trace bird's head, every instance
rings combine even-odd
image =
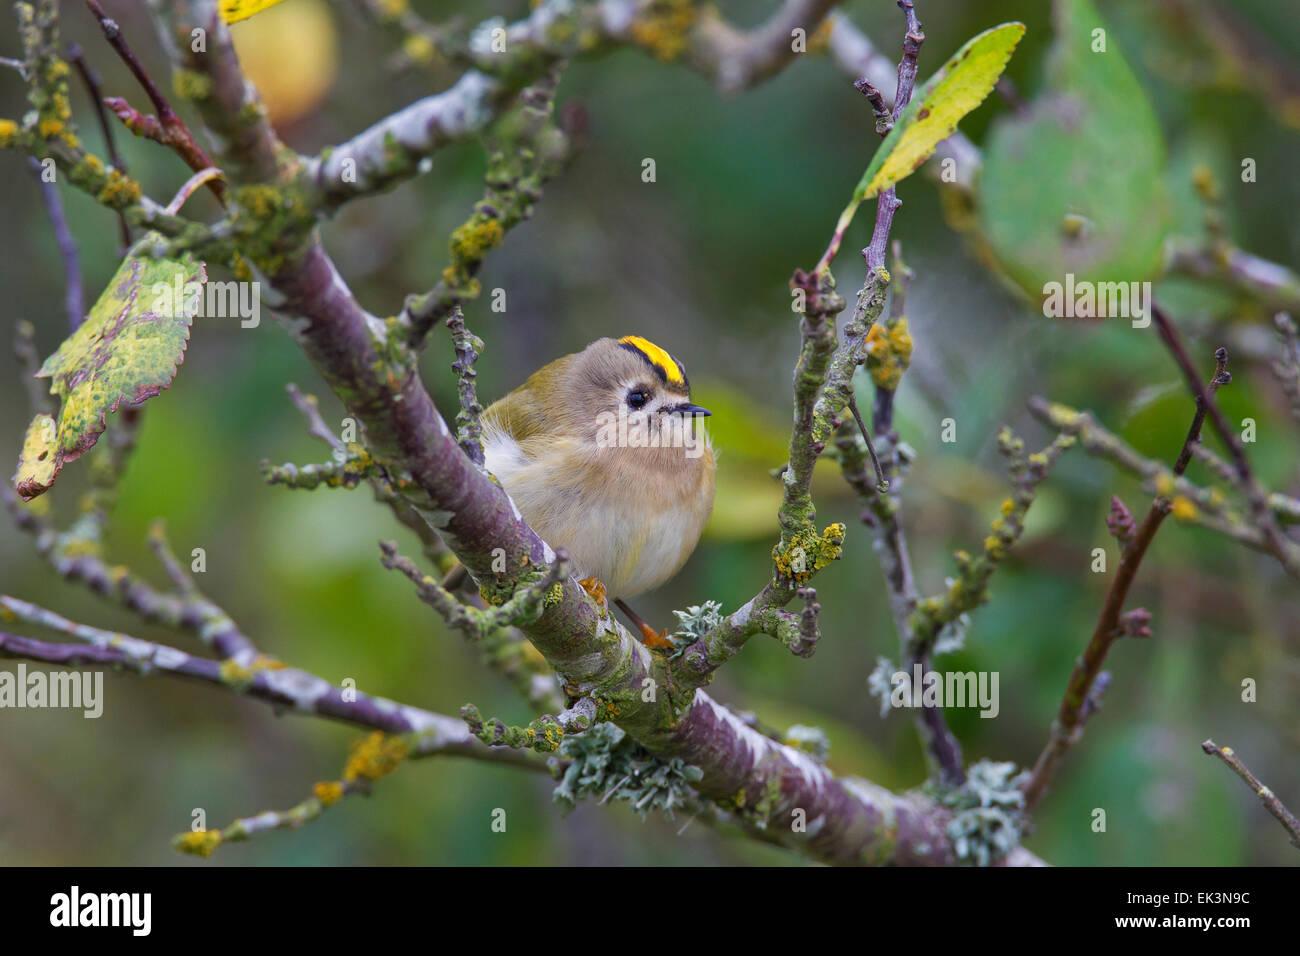
[[[578,413],[594,422],[598,430],[598,444],[602,433],[607,441],[617,434],[617,445],[629,447],[670,447],[674,435],[689,443],[695,434],[694,418],[712,413],[690,401],[690,388],[683,364],[660,347],[640,336],[630,335],[620,339],[606,338],[595,341],[577,356],[569,378]],[[618,431],[607,431],[612,426]]]

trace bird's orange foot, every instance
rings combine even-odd
[[[604,585],[600,580],[593,576],[583,579],[578,582],[581,587],[597,602],[603,612],[608,611],[608,605],[606,589]]]
[[[641,636],[640,640],[644,646],[654,649],[665,649],[674,647],[666,630],[657,631],[641,618],[624,602],[620,599],[616,599],[615,603],[633,623],[637,628]]]
[[[657,632],[647,623],[640,621],[639,626],[642,642],[644,646],[654,649],[662,649],[673,648],[673,643],[669,640],[667,628]]]

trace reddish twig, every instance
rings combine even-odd
[[[105,146],[112,165],[124,174],[128,172],[126,164],[117,149],[105,108],[99,76],[86,63],[81,47],[76,44],[70,44],[67,51],[67,57],[79,74],[95,108],[97,120],[105,141]],[[122,210],[115,209],[119,223],[121,247],[123,251],[131,244],[130,227]]]
[[[1118,570],[1108,589],[1097,624],[1082,657],[1076,662],[1047,744],[1039,757],[1031,774],[1022,786],[1026,809],[1032,808],[1043,795],[1062,759],[1079,736],[1089,716],[1098,709],[1100,696],[1093,691],[1102,674],[1101,668],[1111,647],[1119,637],[1140,633],[1145,627],[1145,617],[1139,626],[1126,626],[1123,610],[1130,590],[1147,550],[1170,510],[1170,503],[1165,497],[1156,497],[1138,528],[1130,534],[1126,533]],[[1221,347],[1216,352],[1216,369],[1207,386],[1195,378],[1196,412],[1174,467],[1174,476],[1181,476],[1191,459],[1194,446],[1199,443],[1206,412],[1218,411],[1210,396],[1231,378],[1226,370],[1227,350]]]
[[[1292,576],[1300,576],[1300,562],[1291,543],[1282,535],[1268,503],[1268,496],[1256,479],[1238,437],[1226,417],[1213,398],[1212,391],[1201,383],[1174,325],[1160,307],[1153,302],[1151,309],[1159,335],[1171,352],[1197,400],[1199,406],[1204,403],[1204,413],[1228,449],[1236,470],[1239,484],[1250,505],[1255,521],[1267,544],[1267,548],[1283,565]]]
[[[215,165],[197,142],[188,127],[171,106],[133,52],[115,21],[109,18],[98,0],[84,0],[87,6],[98,21],[107,40],[134,76],[150,100],[156,112],[156,117],[144,116],[129,106],[125,99],[118,97],[105,97],[104,102],[123,122],[132,133],[150,138],[172,149],[197,173]],[[213,179],[206,183],[221,202],[225,203],[226,187],[224,181]]]

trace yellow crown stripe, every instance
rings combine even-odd
[[[679,385],[685,384],[685,378],[680,367],[675,359],[665,350],[646,339],[640,336],[628,335],[619,340],[621,344],[630,345],[638,350],[657,368],[664,374],[668,382]]]

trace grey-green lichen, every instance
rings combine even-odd
[[[652,755],[613,723],[599,723],[582,734],[566,736],[560,745],[558,756],[570,761],[553,793],[553,799],[567,814],[583,798],[594,797],[602,803],[614,800],[626,802],[644,818],[650,811],[660,811],[671,820],[676,812],[698,799],[691,786],[703,777],[701,769],[676,758],[665,761]]]
[[[965,783],[960,788],[941,790],[935,794],[939,802],[955,812],[946,829],[959,862],[966,865],[987,866],[997,862],[1018,846],[1027,824],[1023,808],[1024,795],[1019,788],[1020,778],[1013,763],[983,760],[971,766]]]
[[[782,742],[786,745],[807,754],[820,763],[824,763],[829,759],[830,749],[830,741],[825,731],[819,727],[795,724],[787,730]]]
[[[672,611],[679,621],[678,629],[667,637],[675,649],[670,658],[676,658],[688,647],[693,644],[710,631],[722,624],[724,617],[721,611],[722,603],[707,599],[703,605],[689,606],[685,611],[679,610]]]

